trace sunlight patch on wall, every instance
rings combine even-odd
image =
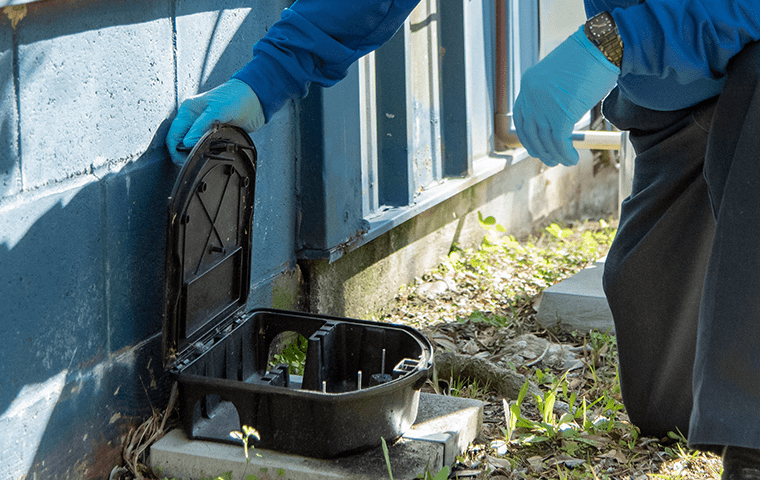
[[[4,432],[0,437],[0,451],[4,453],[0,458],[0,478],[15,479],[24,477],[31,467],[50,418],[64,387],[69,369],[65,369],[56,375],[41,383],[27,385],[22,388],[16,398],[5,412],[0,415],[0,431]]]
[[[37,192],[33,192],[15,197],[5,204],[0,201],[0,246],[5,244],[10,251],[27,233],[35,224],[51,210],[57,208],[64,208],[86,186],[97,180],[96,176],[88,176],[72,179],[59,187],[50,186]]]
[[[178,73],[179,101],[216,86],[220,79],[210,79],[222,57],[228,50],[233,39],[250,13],[250,8],[203,12],[177,17],[178,36],[183,40],[178,43],[178,58],[183,68]],[[224,75],[225,81],[229,75]],[[210,80],[213,84],[208,84]]]

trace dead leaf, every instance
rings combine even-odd
[[[547,457],[539,456],[534,456],[527,459],[527,461],[532,469],[537,472],[545,469],[544,463]]]
[[[455,343],[451,341],[448,337],[442,336],[435,336],[433,339],[434,342],[446,350],[457,351],[458,349]]]
[[[479,352],[481,350],[473,340],[469,340],[464,346],[462,349],[463,352],[468,354],[473,355]]]
[[[599,456],[604,458],[608,458],[616,460],[620,464],[626,464],[628,460],[622,452],[615,449],[613,449]]]
[[[552,465],[563,464],[571,468],[573,468],[585,463],[585,460],[575,458],[571,456],[563,454],[559,454],[551,458],[547,461],[547,465],[554,466]]]
[[[486,460],[489,466],[494,469],[501,469],[511,473],[512,466],[509,460],[501,458],[491,456],[487,456]]]
[[[481,473],[480,470],[468,469],[464,470],[455,471],[454,474],[455,474],[455,478],[471,478],[476,477]]]
[[[578,437],[579,441],[586,443],[600,449],[604,446],[611,442],[611,439],[605,437],[593,435],[582,435]]]

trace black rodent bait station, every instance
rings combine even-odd
[[[178,381],[178,405],[182,426],[188,438],[236,443],[229,433],[245,424],[258,430],[260,438],[255,447],[319,458],[333,458],[379,445],[381,437],[390,440],[400,437],[416,420],[420,389],[433,371],[432,344],[414,328],[375,322],[267,309],[245,310],[251,273],[252,235],[257,152],[249,136],[240,128],[216,124],[192,150],[175,183],[168,209],[165,304],[163,342],[164,363]],[[286,364],[270,368],[272,346],[283,332],[294,332],[309,339],[303,376],[290,375]]]

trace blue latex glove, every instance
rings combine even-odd
[[[522,77],[520,92],[514,106],[514,121],[519,139],[530,155],[538,158],[548,166],[554,166],[560,163],[567,166],[578,164],[579,155],[572,145],[571,136],[574,126],[588,110],[595,106],[616,84],[620,69],[610,62],[586,36],[582,26],[541,61],[528,69]]]
[[[205,93],[186,99],[181,105],[167,133],[166,144],[174,163],[182,165],[186,159],[186,153],[177,151],[177,147],[192,148],[215,122],[225,123],[240,127],[250,133],[255,131],[265,123],[264,115],[259,99],[251,87],[243,81],[236,79],[232,79]]]

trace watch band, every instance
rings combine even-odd
[[[619,68],[621,67],[623,56],[623,43],[614,20],[610,13],[605,11],[598,14],[586,21],[584,31],[587,37],[605,56],[608,60]]]

